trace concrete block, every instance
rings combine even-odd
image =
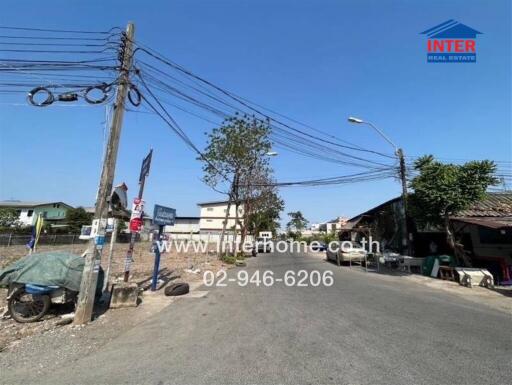
[[[138,305],[139,292],[140,292],[138,285],[135,283],[118,283],[120,284],[115,284],[112,290],[110,308],[135,307]]]

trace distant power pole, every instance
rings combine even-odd
[[[126,99],[129,89],[129,72],[132,64],[134,33],[134,23],[128,23],[126,30],[122,53],[122,63],[120,68],[119,83],[117,90],[113,117],[102,170],[97,196],[94,219],[98,221],[97,236],[89,240],[85,259],[85,263],[75,315],[74,324],[82,324],[91,321],[101,257],[101,250],[103,246],[108,211],[109,199],[112,189],[122,124]]]
[[[404,215],[402,223],[402,246],[407,250],[407,254],[411,256],[412,250],[409,238],[408,220],[409,216],[408,209],[408,195],[407,188],[406,169],[404,153],[401,147],[396,150],[396,154],[399,159],[399,172],[401,181],[402,189],[402,199],[403,205]]]

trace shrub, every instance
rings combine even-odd
[[[224,254],[220,259],[224,262],[228,264],[233,264],[235,263],[237,258],[236,257],[232,255]]]
[[[246,257],[246,255],[242,252],[238,252],[236,255],[236,259],[240,260],[244,260]]]

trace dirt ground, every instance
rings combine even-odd
[[[216,271],[230,267],[219,260],[214,253],[179,253],[172,251],[161,255],[160,269],[162,278],[166,281],[179,282],[187,282],[193,286],[201,285],[204,270]],[[15,344],[25,337],[54,331],[63,328],[72,327],[59,324],[67,322],[62,318],[73,311],[73,305],[53,305],[48,314],[39,322],[20,324],[9,318],[0,318],[0,352]],[[138,283],[140,287],[149,288],[154,265],[154,254],[150,252],[150,242],[140,242],[135,244],[130,280]],[[114,246],[110,282],[122,279],[124,272],[125,257],[128,247],[127,243],[119,243]],[[25,255],[27,251],[24,246],[0,247],[0,269]],[[37,252],[56,251],[65,251],[80,254],[85,250],[85,245],[76,245],[41,246]],[[159,292],[164,299],[160,302],[154,300],[159,297],[153,294],[143,295],[143,302],[151,301],[153,305],[158,303],[162,306],[168,305],[169,301],[163,294],[163,288]],[[7,292],[6,288],[0,288],[0,315],[7,309],[6,298]],[[112,313],[109,317],[123,316],[123,309],[109,310],[106,314]],[[103,251],[102,266],[106,270],[108,248]],[[151,308],[151,312],[158,310],[158,306],[150,306],[146,304],[145,309]],[[187,272],[188,269],[199,269],[198,273]],[[100,308],[100,313],[104,312]]]

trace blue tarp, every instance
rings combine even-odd
[[[44,253],[36,253],[24,257],[0,271],[0,286],[7,286],[11,283],[29,283],[46,286],[59,286],[74,291],[79,291],[82,274],[84,268],[85,260],[81,256],[65,252],[46,252]]]

